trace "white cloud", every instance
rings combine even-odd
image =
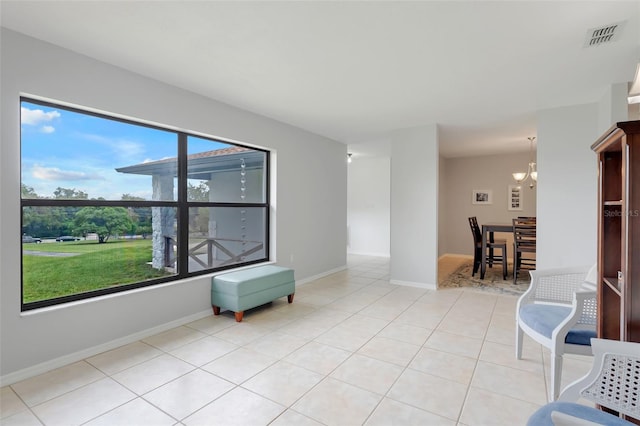
[[[46,126],[42,126],[40,130],[43,133],[51,133],[55,132],[55,128],[53,126],[45,125]]]
[[[21,124],[32,125],[38,125],[44,122],[49,122],[61,116],[61,114],[57,111],[44,112],[43,110],[38,109],[32,110],[21,106]]]
[[[148,163],[158,161],[169,159],[174,159],[177,157],[168,157],[166,156],[159,159],[154,159],[148,158],[142,161],[143,165],[145,163]]]
[[[140,142],[121,138],[112,138],[97,134],[85,133],[79,133],[78,135],[84,139],[108,147],[113,151],[118,158],[126,159],[126,160],[137,157],[143,154],[146,149],[145,144]]]
[[[88,133],[77,133],[78,136],[89,141],[94,142],[105,144],[109,144],[111,143],[111,139],[101,135]]]
[[[120,139],[115,142],[113,146],[120,156],[124,158],[134,158],[144,153],[146,147],[142,144],[137,142]]]
[[[35,178],[43,180],[52,180],[59,181],[57,180],[71,181],[94,180],[102,180],[103,178],[98,175],[74,171],[63,171],[58,168],[49,168],[36,165],[32,167],[32,174]]]

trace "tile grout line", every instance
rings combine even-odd
[[[142,340],[137,341],[158,350],[158,354],[113,373],[117,374],[159,357],[165,354],[192,367],[190,370],[141,394],[135,392],[86,359],[81,360],[104,376],[47,400],[50,401],[72,392],[79,390],[107,377],[133,394],[135,397],[94,417],[86,422],[90,422],[138,399],[145,402],[170,418],[175,420],[176,418],[155,404],[148,400],[144,396],[166,385],[174,382],[196,371],[212,375],[219,379],[232,384],[231,388],[183,418],[176,420],[179,422],[199,412],[221,398],[239,388],[272,402],[284,408],[279,414],[266,424],[272,423],[290,411],[322,423],[321,421],[291,408],[326,380],[331,379],[355,388],[380,396],[379,400],[367,414],[362,423],[369,421],[378,410],[385,398],[396,401],[421,411],[454,421],[450,418],[434,412],[389,397],[389,393],[407,371],[413,370],[410,366],[436,332],[458,335],[438,328],[447,322],[447,318],[464,299],[466,295],[477,292],[464,289],[456,289],[458,293],[438,320],[434,327],[428,329],[408,322],[406,325],[430,330],[425,339],[408,361],[402,365],[362,353],[357,353],[378,337],[409,344],[414,344],[393,336],[380,336],[387,329],[404,314],[419,304],[419,300],[432,290],[425,290],[420,297],[405,306],[390,319],[383,316],[377,317],[363,312],[388,297],[396,303],[404,305],[406,295],[402,295],[403,287],[390,284],[388,280],[388,269],[368,262],[348,262],[345,271],[340,271],[341,277],[333,282],[326,282],[324,287],[311,288],[310,294],[313,298],[314,290],[326,290],[326,294],[316,293],[320,298],[326,298],[329,302],[316,305],[312,303],[307,305],[314,308],[300,316],[296,315],[291,321],[280,323],[279,318],[267,318],[274,323],[264,327],[266,333],[239,344],[216,335],[234,326],[233,322],[225,327],[208,332],[186,324],[180,326],[204,335],[196,339],[166,350]],[[308,371],[323,375],[318,382],[298,396],[291,404],[285,405],[259,393],[245,387],[246,383],[273,366],[280,362],[291,363],[284,358],[312,343],[316,343],[348,352],[348,356],[335,365],[332,370],[325,373],[318,373],[303,366],[295,365]],[[254,373],[237,384],[212,372],[206,370],[202,367],[241,348],[248,350],[253,350],[247,346],[272,333],[277,333],[303,340],[303,344],[281,356],[265,355],[276,360],[274,362]],[[379,394],[360,386],[331,376],[337,369],[354,358],[354,354],[377,361],[384,362],[402,367],[401,371],[388,387],[384,394]],[[335,303],[353,296],[360,292],[367,294],[366,289],[373,290],[376,297],[362,306],[356,306],[355,310],[337,309],[346,315],[344,319],[332,325],[320,334],[311,338],[303,337],[283,331],[283,328],[311,315],[315,315]],[[362,317],[385,321],[384,326],[371,335],[356,348],[347,350],[342,347],[316,341],[323,336],[354,317]],[[215,337],[235,346],[233,350],[222,355],[217,356],[205,364],[197,365],[169,352],[203,340],[208,337]],[[487,325],[483,331],[481,344],[473,366],[473,370],[465,392],[459,412],[455,421],[459,424],[465,409],[468,404],[473,381],[477,373],[482,352],[488,343],[487,339],[493,321],[498,313],[499,300],[500,294],[493,294],[493,304]],[[9,385],[10,389],[38,421],[44,423],[26,403],[22,397]],[[372,279],[368,284],[353,286],[349,285],[349,278]],[[540,348],[540,354],[545,386],[545,392],[548,386],[545,371],[544,351]],[[385,284],[394,287],[387,291],[379,294],[375,286]],[[356,269],[352,269],[353,275],[343,274],[356,265]],[[391,296],[395,294],[401,297],[394,300]],[[260,350],[255,352],[263,354]],[[343,294],[346,289],[350,290]],[[427,374],[419,370],[415,370]]]

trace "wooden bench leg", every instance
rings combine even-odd
[[[236,322],[241,322],[243,318],[243,311],[239,311],[241,312],[235,312],[235,318]]]
[[[214,315],[219,315],[220,313],[220,307],[213,305],[212,306]]]
[[[292,303],[294,298],[294,293],[291,294],[287,296],[288,300],[288,303]]]

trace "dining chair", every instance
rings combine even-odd
[[[505,239],[496,239],[492,238],[487,241],[486,245],[487,249],[486,262],[489,267],[492,267],[494,263],[501,262],[503,270],[503,279],[506,279],[508,273],[507,262],[507,244]],[[474,242],[474,260],[472,274],[473,277],[480,267],[482,260],[482,235],[476,216],[468,218]],[[500,255],[496,255],[494,252],[495,249],[501,250]]]
[[[522,269],[533,270],[536,268],[536,222],[529,219],[512,218],[513,230],[514,262],[513,261],[514,276],[513,283],[516,284],[518,274]]]
[[[565,388],[557,401],[551,402],[539,408],[528,419],[527,426],[592,426],[596,425],[619,426],[632,426],[640,421],[640,404],[638,404],[638,395],[640,391],[640,381],[638,377],[640,370],[640,343],[592,338],[591,345],[594,358],[590,371],[583,377],[575,381]]]
[[[527,221],[535,223],[536,221],[536,217],[534,216],[519,216],[516,218],[525,221]]]
[[[596,336],[597,306],[596,295],[597,265],[592,266],[570,267],[530,271],[531,279],[530,287],[518,300],[516,308],[516,359],[522,359],[523,335],[527,335],[550,351],[550,382],[548,389],[550,401],[556,400],[559,393],[562,373],[563,353],[591,355],[590,339]]]

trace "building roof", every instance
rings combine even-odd
[[[225,148],[192,154],[187,156],[188,166],[187,176],[192,179],[210,179],[212,174],[227,171],[240,170],[243,159],[246,169],[258,169],[264,167],[266,153],[264,152],[238,146],[232,146]],[[123,173],[145,175],[170,175],[177,176],[177,158],[173,157],[116,168],[117,172]]]

